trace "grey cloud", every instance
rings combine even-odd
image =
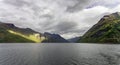
[[[63,33],[61,34],[63,34],[71,33],[71,36],[74,32],[74,34],[78,34],[78,36],[82,35],[86,32],[89,31],[87,30],[91,28],[89,27],[85,27],[77,29],[77,26],[76,28],[66,31]],[[74,37],[74,36],[73,35],[73,37]]]
[[[70,22],[66,21],[68,22],[64,21],[53,23],[53,21],[48,21],[48,22],[41,24],[43,25],[39,24],[39,25],[45,28],[43,29],[48,31],[48,32],[61,34],[65,34],[69,32],[75,32],[76,30],[77,25],[78,27],[77,23],[73,22]]]
[[[87,33],[87,30],[91,27],[84,27],[82,28],[78,28],[80,29],[75,28],[68,31],[65,31],[65,33],[60,34],[67,39],[71,39],[72,38],[82,36],[86,31]]]
[[[82,34],[87,31],[90,27],[84,27],[82,28],[76,29],[76,28],[67,32],[67,33],[70,32],[75,33],[73,32],[78,33],[82,33]]]
[[[42,11],[43,9],[42,10],[39,6],[35,5],[30,8],[34,11],[35,16],[36,15],[38,15],[38,12]]]
[[[30,5],[30,3],[25,1],[26,0],[4,0],[4,4],[5,3],[15,6],[20,7],[26,5]]]
[[[88,8],[91,8],[97,6],[103,6],[111,8],[113,8],[120,4],[120,1],[118,0],[110,0],[109,2],[106,0],[97,0],[91,4]]]
[[[22,27],[29,27],[37,31],[42,32],[46,32],[57,33],[62,35],[64,34],[71,33],[71,36],[74,33],[80,35],[87,31],[90,28],[86,26],[88,25],[92,25],[91,26],[96,22],[98,22],[95,20],[101,18],[97,16],[92,18],[83,14],[87,14],[80,9],[85,9],[85,7],[92,3],[90,2],[96,1],[94,0],[3,0],[3,2],[0,2],[0,20],[4,19],[3,20],[8,22],[13,23]],[[98,13],[93,14],[95,15]],[[85,26],[83,25],[84,23],[85,25]],[[92,12],[94,11],[89,11]],[[10,6],[11,5],[13,6]]]
[[[54,17],[54,15],[46,14],[39,17],[42,18],[53,19]]]
[[[44,31],[45,29],[47,33],[48,30],[52,31],[50,30],[54,30],[55,26],[54,25],[54,21],[47,21],[44,23],[39,23],[40,28],[41,27],[43,27]]]
[[[66,21],[68,22],[64,21],[63,22],[59,22],[55,27],[55,31],[53,32],[59,33],[63,33],[61,34],[66,33],[71,30],[76,28],[77,24],[78,23],[73,22],[70,22]]]
[[[87,7],[90,3],[91,0],[75,0],[74,4],[75,3],[76,4],[72,6],[68,6],[66,11],[71,12],[75,12],[80,10],[84,8],[85,7]]]
[[[23,20],[24,21],[28,19],[21,17],[20,17],[19,20]]]

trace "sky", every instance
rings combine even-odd
[[[111,13],[118,12],[120,11],[120,0],[0,0],[0,21],[3,22],[8,23],[12,23],[19,27],[24,28],[30,28],[36,31],[38,31],[42,33],[47,32],[58,34],[59,34],[63,37],[67,39],[75,37],[81,36],[95,24],[105,15],[107,15]]]

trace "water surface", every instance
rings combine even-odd
[[[100,44],[81,44],[83,43],[75,44],[76,43],[68,44],[54,44],[50,43],[52,44],[0,44],[0,65],[120,65],[120,45]]]

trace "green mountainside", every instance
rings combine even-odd
[[[69,42],[60,36],[61,35],[55,34],[49,34],[51,33],[48,34],[44,33],[44,34],[37,32],[29,28],[19,28],[14,25],[15,24],[8,23],[4,23],[0,22],[0,43],[52,43],[50,42],[54,43],[58,42],[59,44],[59,42],[63,43],[64,41],[64,43]]]
[[[27,43],[28,42],[34,42],[34,41],[27,39],[18,35],[17,35],[10,33],[6,30],[2,28],[0,28],[0,43],[10,43],[23,42]]]
[[[36,42],[34,43],[42,42],[43,39],[44,41],[44,37],[41,36],[40,38],[40,36],[41,34],[32,30],[32,29],[27,28],[23,29],[25,28],[19,28],[17,27],[13,24],[8,23],[4,23],[0,22],[0,43],[8,43],[6,42],[11,43],[18,43],[16,42],[20,43],[24,42],[25,43],[26,42],[31,43]]]
[[[118,12],[108,15],[105,16],[96,24],[81,37],[83,38],[79,39],[78,43],[79,42],[90,43],[120,43],[120,12]]]

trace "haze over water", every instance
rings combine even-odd
[[[120,45],[98,44],[81,44],[83,43],[77,44],[73,44],[75,43],[69,44],[54,44],[50,43],[52,44],[0,44],[0,65],[119,65],[120,63]]]

